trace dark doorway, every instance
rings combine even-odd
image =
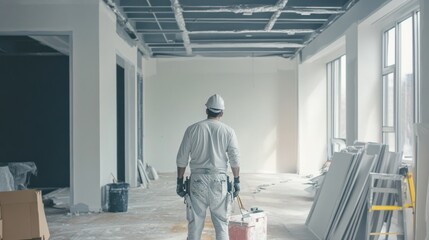
[[[117,65],[117,178],[118,182],[125,182],[125,71],[121,66]]]
[[[37,169],[37,175],[30,178],[29,188],[57,188],[70,186],[70,103],[69,56],[60,53],[51,48],[44,45],[27,36],[0,36],[0,47],[4,50],[0,52],[0,162],[4,164],[12,162],[35,162]]]

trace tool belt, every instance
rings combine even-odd
[[[221,170],[217,169],[203,168],[199,168],[195,169],[191,169],[191,174],[226,174],[226,171]]]
[[[187,176],[184,183],[185,188],[185,192],[189,195],[190,195],[190,186],[191,178]],[[229,176],[227,176],[227,191],[232,194],[232,180],[231,182]]]

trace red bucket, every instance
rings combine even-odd
[[[243,218],[243,215],[234,215],[229,218],[229,236],[230,240],[267,240],[267,217],[265,212],[261,212],[249,213],[249,216]]]

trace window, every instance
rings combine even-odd
[[[417,56],[419,45],[419,12],[415,12],[403,20],[396,22],[395,26],[385,31],[383,35],[383,74],[382,78],[383,84],[383,143],[388,144],[391,151],[403,152],[403,156],[404,160],[411,160],[413,152],[412,146],[413,142],[413,124],[417,122],[418,116],[417,87],[418,89],[418,56]]]
[[[334,152],[340,151],[346,138],[346,57],[345,55],[331,62],[327,63],[327,71],[328,93],[328,144],[328,157],[331,158]]]

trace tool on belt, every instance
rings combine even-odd
[[[190,177],[187,176],[185,182],[184,181],[185,190],[186,194],[190,195]]]
[[[227,176],[227,191],[232,194],[232,183],[229,179],[229,176]]]

